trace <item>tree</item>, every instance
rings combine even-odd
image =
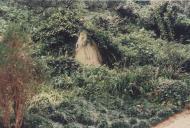
[[[24,111],[26,108],[27,101],[31,98],[35,86],[39,81],[40,82],[36,75],[37,75],[35,68],[35,64],[32,59],[27,53],[27,47],[26,42],[28,42],[27,37],[26,35],[21,32],[10,29],[7,33],[5,37],[3,42],[1,42],[1,48],[4,50],[1,53],[0,74],[0,107],[2,108],[3,112],[2,118],[3,122],[4,128],[9,128],[10,126],[10,118],[12,113],[14,114],[15,118],[15,122],[14,127],[16,128],[20,128],[22,125],[24,113]]]

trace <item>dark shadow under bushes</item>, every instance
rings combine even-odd
[[[59,33],[47,38],[44,40],[43,41],[43,49],[41,49],[44,54],[44,55],[49,55],[58,56],[56,57],[61,56],[65,56],[63,55],[69,56],[73,56],[75,51],[75,44],[77,40],[77,37],[75,36],[70,36],[72,35],[68,33],[63,31],[64,32],[59,32]]]
[[[112,43],[112,42],[109,38],[109,37],[105,35],[107,34],[101,31],[92,31],[91,34],[91,38],[97,43],[101,53],[103,59],[103,63],[109,67],[112,68],[114,67],[114,64],[120,61],[122,57],[122,55],[121,51],[119,51],[118,47]]]

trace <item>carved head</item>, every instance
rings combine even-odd
[[[76,44],[76,49],[78,49],[85,46],[87,43],[87,32],[86,31],[82,31],[81,33],[80,31],[80,34]]]

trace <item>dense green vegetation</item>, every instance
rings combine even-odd
[[[32,38],[32,47],[28,52],[39,65],[41,70],[44,74],[45,81],[39,86],[40,88],[35,95],[28,103],[28,107],[25,113],[23,127],[26,128],[148,128],[156,124],[177,112],[182,111],[185,106],[189,103],[190,97],[190,78],[189,74],[190,68],[190,12],[186,3],[174,2],[162,2],[158,4],[150,4],[149,2],[129,1],[81,1],[67,0],[63,1],[49,0],[19,0],[9,1],[0,0],[0,32],[8,36],[6,33],[10,28],[10,24],[16,24],[26,33]],[[100,67],[85,67],[74,60],[75,45],[78,34],[81,30],[87,30],[91,38],[97,43],[102,55],[104,61],[104,65]],[[6,50],[2,44],[0,46],[0,58]],[[0,63],[4,63],[1,58]]]

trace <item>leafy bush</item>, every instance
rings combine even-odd
[[[139,124],[133,126],[132,128],[150,128],[150,125],[145,121],[140,121]]]
[[[25,128],[53,128],[53,126],[50,121],[40,116],[36,115],[30,115],[32,114],[25,116],[24,123],[22,127]]]
[[[37,31],[32,32],[34,33],[33,39],[37,41],[38,40],[43,40],[44,46],[44,50],[49,53],[54,53],[56,49],[57,54],[61,52],[61,53],[65,53],[67,49],[67,52],[71,52],[70,51],[67,47],[71,48],[72,49],[74,48],[74,44],[76,40],[73,34],[76,34],[79,28],[79,18],[75,16],[77,16],[76,12],[71,12],[63,10],[56,10],[54,11],[56,12],[51,14],[53,15],[49,16],[42,21],[42,24],[37,25]],[[57,51],[56,48],[61,48],[59,47],[63,46],[63,48]],[[68,42],[69,45],[65,46]],[[66,49],[64,49],[64,45]]]
[[[169,109],[170,110],[166,110],[160,111],[157,113],[158,117],[162,118],[160,119],[165,119],[172,115],[173,113],[173,111]]]
[[[133,118],[132,117],[129,121],[130,124],[133,125],[137,123],[138,122],[137,119]]]
[[[182,12],[185,10],[179,2],[163,2],[165,3],[160,3],[159,6],[155,5],[145,6],[142,12],[139,12],[141,18],[140,19],[140,24],[146,28],[150,30],[154,30],[158,37],[161,37],[162,39],[166,39],[170,41],[173,40],[177,40],[183,43],[185,43],[188,38],[187,34],[190,32],[186,29],[190,27],[189,26],[187,23],[186,25],[182,23],[184,21],[181,19],[189,19],[187,18],[182,18],[183,16]],[[181,30],[182,28],[183,30],[183,31]],[[145,8],[147,7],[148,9]]]
[[[136,3],[132,2],[126,2],[126,4],[121,4],[117,7],[116,11],[118,14],[120,16],[126,20],[126,21],[131,22],[137,22],[138,15],[137,10],[139,10],[140,6],[139,7]]]
[[[164,83],[157,89],[158,95],[158,100],[161,102],[166,102],[164,103],[171,102],[174,104],[179,105],[184,105],[187,100],[187,99],[189,95],[189,85],[187,85],[187,84],[183,82],[177,81],[178,82],[168,83]]]
[[[58,59],[47,60],[47,64],[51,70],[52,69],[54,70],[51,72],[51,76],[57,76],[62,74],[66,74],[71,75],[73,73],[79,68],[79,64],[76,63],[74,59],[70,58],[56,58]]]
[[[116,121],[118,122],[114,122],[111,124],[111,128],[130,128],[131,127],[129,123],[124,121]]]
[[[64,128],[81,128],[83,127],[79,124],[75,123],[71,123],[66,125],[65,124]]]
[[[156,116],[154,117],[149,120],[152,125],[155,125],[162,121],[162,119]]]
[[[108,122],[103,120],[103,121],[100,122],[97,127],[100,128],[108,128]]]

